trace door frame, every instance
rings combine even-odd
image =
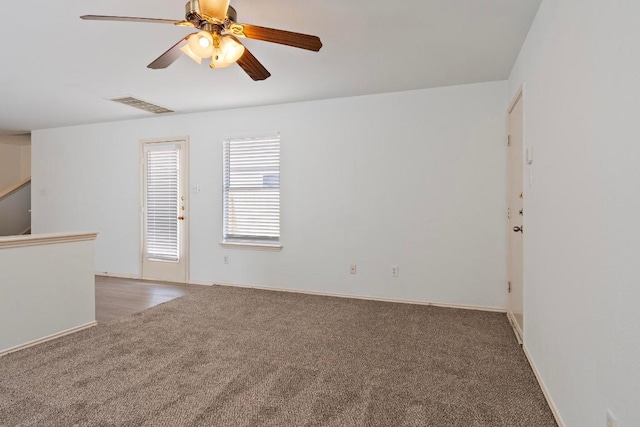
[[[188,135],[184,136],[157,138],[147,138],[139,140],[139,184],[140,191],[139,222],[140,227],[139,238],[139,279],[145,280],[143,276],[143,265],[145,253],[144,247],[145,229],[144,231],[145,223],[144,213],[145,203],[145,178],[144,174],[145,168],[145,160],[144,145],[150,143],[162,143],[179,142],[183,143],[184,149],[184,162],[186,169],[184,176],[184,187],[185,191],[183,204],[187,213],[186,219],[184,222],[184,249],[183,253],[185,258],[185,283],[190,283],[190,180],[190,165],[189,146],[190,139]]]
[[[523,197],[523,210],[526,214],[526,209],[524,209],[524,201],[526,200],[525,169],[526,164],[525,157],[525,128],[524,105],[525,91],[523,82],[516,91],[509,104],[507,110],[507,135],[509,143],[510,131],[510,116],[520,100],[523,108],[522,121],[522,131],[520,148],[522,152],[522,167],[520,179]],[[519,324],[514,317],[510,306],[511,304],[509,292],[508,294],[507,307],[507,315],[518,340],[522,345],[524,338],[524,328],[520,328]],[[525,279],[525,235],[523,232],[522,239],[522,293],[523,325],[524,325],[525,308],[525,295],[524,290],[526,286]],[[509,233],[513,231],[510,228],[510,221],[508,216],[507,221],[507,251],[506,255],[507,269],[507,281],[510,281],[509,272]],[[509,210],[509,181],[511,178],[508,167],[510,154],[508,146],[507,151],[507,195],[507,207]],[[525,216],[523,214],[523,225]]]

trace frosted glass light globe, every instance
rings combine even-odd
[[[213,68],[224,68],[234,63],[241,58],[245,51],[245,47],[231,36],[225,35],[220,38],[219,44],[214,50],[210,67]]]
[[[189,37],[189,47],[192,52],[196,55],[201,58],[208,58],[212,56],[213,52],[213,37],[210,33],[205,31],[202,31]]]

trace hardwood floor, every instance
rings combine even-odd
[[[202,286],[126,279],[96,276],[95,280],[96,308],[96,321],[104,322],[133,314],[154,306],[191,293],[198,290],[202,289]]]

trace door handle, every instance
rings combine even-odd
[[[180,216],[179,215],[178,220],[183,221],[185,219],[184,216]]]
[[[517,233],[518,232],[523,233],[523,226],[515,226],[513,229],[513,231]]]

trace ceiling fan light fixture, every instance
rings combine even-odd
[[[195,54],[191,49],[187,43],[186,45],[179,49],[182,51],[182,52],[194,61],[199,64],[203,63],[202,62],[202,58]]]
[[[201,58],[210,58],[213,54],[213,37],[210,32],[202,31],[200,33],[194,34],[189,37],[188,46],[192,53]]]
[[[201,64],[204,59],[210,59],[210,68],[223,68],[235,63],[254,81],[264,80],[272,76],[269,72],[251,52],[237,38],[241,37],[318,52],[322,47],[322,41],[316,36],[237,22],[237,11],[229,4],[231,0],[186,0],[184,21],[139,17],[92,15],[80,16],[83,20],[157,23],[175,25],[194,28],[198,31],[185,36],[149,64],[147,68],[155,70],[165,69],[175,62],[183,54],[189,56],[194,62]]]
[[[245,51],[245,47],[233,37],[228,35],[223,35],[219,40],[214,49],[210,66],[212,68],[224,68],[236,62],[241,58]]]

